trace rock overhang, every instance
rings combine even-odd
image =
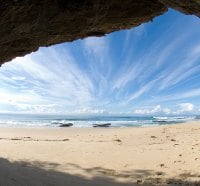
[[[25,55],[32,52],[36,51],[39,47],[52,45],[65,42],[70,42],[79,39],[85,38],[89,36],[101,36],[115,31],[132,28],[149,21],[153,19],[153,18],[166,12],[169,7],[180,11],[186,14],[193,14],[200,17],[200,0],[116,0],[107,1],[103,0],[52,0],[41,1],[37,0],[33,1],[29,0],[6,0],[1,2],[0,11],[0,65],[16,57]]]

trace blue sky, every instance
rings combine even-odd
[[[100,38],[92,37],[82,40],[78,40],[71,43],[65,43],[48,47],[42,47],[37,52],[15,59],[10,62],[3,65],[0,69],[0,112],[23,113],[43,113],[66,114],[118,114],[141,115],[165,115],[200,114],[200,19],[194,16],[187,16],[173,10],[169,10],[166,14],[156,18],[151,22],[140,25],[139,27],[128,30],[112,33]]]

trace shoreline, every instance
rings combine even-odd
[[[200,122],[190,122],[188,123],[163,125],[151,127],[104,128],[8,128],[0,128],[0,185],[60,185],[87,185],[85,186],[94,185],[110,185],[125,186],[142,184],[143,185],[176,185],[174,184],[191,185],[200,184]]]
[[[23,128],[55,128],[59,127],[86,128],[92,128],[97,126],[98,127],[104,125],[105,125],[112,128],[123,127],[140,127],[164,125],[177,123],[181,123],[193,121],[198,121],[198,116],[195,115],[191,116],[169,116],[165,117],[151,116],[98,116],[89,116],[85,117],[77,116],[71,117],[73,116],[62,116],[56,117],[52,115],[51,116],[43,115],[42,116],[36,115],[31,116],[29,115],[2,115],[0,123],[0,128],[6,127]]]
[[[196,123],[200,122],[200,120],[190,120],[188,121],[167,123],[169,122],[163,123],[156,123],[150,124],[138,125],[120,126],[112,126],[112,122],[110,127],[101,127],[85,126],[84,127],[80,126],[75,126],[75,125],[67,127],[55,126],[28,126],[30,125],[24,126],[15,126],[17,125],[12,126],[8,125],[9,126],[4,125],[0,125],[0,129],[7,128],[24,129],[56,129],[67,129],[72,128],[79,129],[83,128],[88,129],[94,128],[101,129],[113,129],[122,128],[120,129],[127,128],[143,128],[165,126],[177,125],[181,124]]]

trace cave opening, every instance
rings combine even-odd
[[[199,2],[195,0],[182,1],[170,0],[134,0],[122,1],[118,0],[102,1],[65,1],[61,0],[51,1],[15,1],[2,3],[0,14],[1,35],[0,42],[0,63],[3,64],[0,69],[0,185],[56,185],[63,186],[67,184],[75,186],[86,185],[113,185],[117,186],[144,185],[199,185],[200,181],[199,162],[199,148],[200,90],[199,86],[200,78],[200,39]],[[168,6],[174,8],[167,11]]]
[[[171,9],[166,13],[156,18],[151,22],[145,23],[135,28],[128,30],[115,32],[102,37],[90,37],[82,40],[78,40],[71,43],[65,43],[47,47],[41,47],[38,51],[23,57],[19,57],[10,62],[3,65],[0,70],[1,89],[0,94],[1,99],[0,112],[7,113],[49,114],[74,115],[82,115],[86,114],[91,115],[165,115],[198,114],[200,106],[198,98],[199,94],[199,54],[200,47],[199,32],[198,28],[200,24],[198,18],[194,16],[188,16]]]

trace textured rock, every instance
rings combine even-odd
[[[93,127],[110,127],[111,125],[111,123],[107,123],[103,124],[93,124]]]
[[[103,0],[36,0],[33,1],[29,0],[0,0],[0,61],[0,65],[18,56],[22,56],[29,53],[37,50],[41,46],[47,46],[68,41],[84,38],[88,36],[101,36],[107,33],[123,29],[128,29],[140,25],[140,24],[151,20],[155,17],[163,13],[167,10],[167,7],[172,7],[188,14],[193,14],[200,15],[199,0],[118,0],[111,0],[107,1]]]
[[[65,124],[60,124],[59,128],[60,127],[69,127],[73,126],[73,123],[63,123]]]
[[[189,14],[193,14],[199,17],[200,17],[200,0],[160,0],[160,2],[164,4],[164,5],[168,7],[173,8],[182,12],[182,13]]]

